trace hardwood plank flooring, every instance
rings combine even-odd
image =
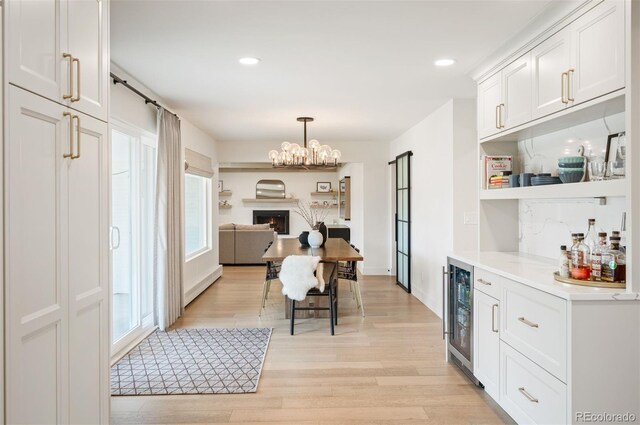
[[[176,324],[174,328],[218,327],[270,327],[274,329],[258,389],[256,394],[112,397],[112,424],[217,424],[221,423],[321,425],[478,424],[514,423],[486,394],[467,380],[457,368],[445,362],[440,319],[414,298],[398,288],[389,276],[361,276],[362,295],[367,317],[361,318],[345,282],[340,283],[339,321],[334,338],[330,336],[328,319],[300,319],[296,321],[296,335],[289,336],[289,321],[284,319],[284,298],[278,281],[273,281],[266,309],[260,319],[257,314],[264,275],[264,267],[225,267],[224,276],[187,307],[185,314]]]

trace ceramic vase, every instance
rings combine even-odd
[[[328,237],[328,230],[324,222],[318,222],[316,225],[316,227],[323,237],[323,241],[321,245],[323,247]]]
[[[299,236],[299,238],[298,238],[301,245],[302,246],[309,246],[308,238],[309,234],[309,231],[303,231]]]
[[[309,232],[308,239],[308,243],[311,247],[312,248],[317,248],[321,247],[324,241],[323,236],[318,230],[312,230]]]

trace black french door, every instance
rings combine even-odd
[[[409,293],[411,293],[411,184],[410,179],[411,171],[410,159],[413,154],[410,150],[396,157],[395,164],[396,182],[395,180],[396,196],[395,232],[396,248],[396,276],[397,284]]]

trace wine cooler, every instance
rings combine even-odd
[[[447,268],[443,270],[443,337],[446,341],[449,361],[457,365],[478,385],[478,381],[473,377],[473,361],[472,357],[473,331],[473,267],[449,257]]]

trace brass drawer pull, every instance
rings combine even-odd
[[[80,86],[81,84],[81,75],[80,60],[77,58],[72,58],[72,62],[76,64],[77,74],[76,83],[77,93],[75,97],[70,98],[71,102],[76,102],[81,100]]]
[[[573,96],[573,91],[572,78],[573,74],[576,70],[572,68],[567,71],[567,102],[572,102],[576,100]]]
[[[569,103],[568,96],[566,95],[567,91],[566,86],[566,82],[568,78],[568,72],[563,72],[561,75],[561,101],[564,105]]]
[[[528,393],[524,387],[521,387],[517,389],[530,401],[534,403],[539,403],[539,400],[531,395],[532,394]]]
[[[539,325],[530,321],[523,317],[519,317],[518,320],[530,327],[537,328],[539,327]]]
[[[480,278],[476,280],[478,281],[477,282],[482,284],[485,285],[490,286],[493,284],[489,281],[486,281]]]
[[[77,115],[73,115],[71,119],[76,120],[76,125],[77,151],[76,155],[71,156],[71,159],[76,159],[80,158],[81,154],[81,126],[80,117]]]
[[[71,113],[65,111],[63,114],[64,117],[69,117],[69,153],[63,153],[63,158],[69,158],[73,159],[73,117]]]
[[[499,306],[498,304],[493,304],[492,307],[492,331],[496,333],[498,333],[499,330],[496,328],[495,323],[495,312]]]

